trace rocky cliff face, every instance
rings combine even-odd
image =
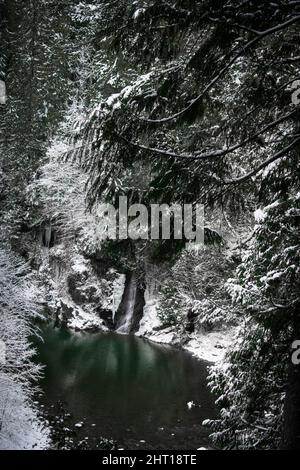
[[[119,305],[122,294],[125,276],[116,272],[112,267],[106,267],[101,277],[95,269],[93,260],[85,257],[77,252],[74,246],[58,245],[43,252],[42,263],[39,269],[39,273],[46,286],[47,294],[47,305],[58,322],[62,322],[73,328],[83,330],[99,330],[106,331],[114,328],[114,314]]]
[[[50,245],[44,243],[44,235],[39,233],[34,239],[29,242],[27,233],[18,243],[18,252],[23,245],[24,255],[31,260],[31,264],[35,271],[45,298],[45,309],[51,317],[55,319],[57,323],[62,323],[71,328],[82,330],[107,331],[111,330],[123,334],[134,333],[138,331],[143,314],[145,303],[145,283],[133,272],[129,271],[122,273],[115,269],[112,262],[96,253],[88,255],[79,249],[74,241],[61,240]]]

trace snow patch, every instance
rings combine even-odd
[[[266,215],[267,215],[265,211],[259,208],[260,209],[257,209],[254,213],[255,221],[260,222],[261,222],[265,219]]]
[[[68,328],[74,329],[78,331],[91,330],[108,331],[108,327],[105,327],[104,322],[96,313],[92,312],[88,312],[84,310],[80,307],[72,302],[65,300],[64,302],[66,306],[73,310],[72,318],[67,321]]]
[[[236,332],[236,328],[232,328],[223,331],[204,333],[200,335],[194,334],[190,340],[183,348],[191,353],[196,357],[200,359],[205,360],[209,362],[215,363],[219,362],[223,360],[225,355],[228,348],[231,344]]]
[[[137,10],[136,10],[133,15],[133,18],[136,19],[138,18],[146,11],[145,8],[141,8]]]
[[[145,293],[145,304],[142,318],[140,322],[139,330],[137,333],[138,336],[147,336],[150,340],[155,331],[159,329],[162,325],[157,313],[159,300],[156,293],[154,288],[152,288],[152,284],[148,282],[147,287]],[[167,343],[171,342],[172,338],[169,337],[165,338]],[[161,336],[162,341],[157,342],[165,342],[163,336]]]
[[[86,263],[86,262],[83,256],[79,256],[73,260],[75,261],[74,262],[71,268],[73,271],[79,274],[82,274],[88,270]]]

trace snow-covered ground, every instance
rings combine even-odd
[[[142,334],[138,331],[138,336],[141,336],[151,341],[162,344],[167,344],[175,346],[180,346],[185,350],[189,352],[199,359],[214,363],[222,361],[227,349],[231,344],[235,335],[236,328],[228,328],[224,330],[217,331],[198,334],[195,333],[190,336],[190,340],[181,346],[175,331],[174,327],[161,330]]]
[[[171,327],[163,329],[157,313],[158,300],[154,292],[148,289],[146,289],[145,298],[146,303],[144,309],[144,315],[140,323],[140,327],[137,333],[138,336],[146,338],[151,341],[162,344],[167,344],[175,346],[180,346],[191,353],[198,358],[213,363],[219,362],[223,359],[227,349],[232,342],[237,328],[228,328],[218,331],[198,333],[194,333],[190,335],[190,340],[182,345],[177,333],[176,327]]]
[[[227,349],[231,345],[236,332],[236,328],[227,328],[229,329],[213,332],[204,333],[200,335],[195,334],[191,335],[191,339],[188,343],[184,345],[184,349],[190,352],[195,356],[200,359],[208,361],[214,363],[222,361]]]
[[[100,318],[98,314],[92,311],[87,311],[68,299],[65,299],[63,302],[65,307],[69,308],[73,312],[71,318],[66,322],[69,328],[81,331],[86,330],[86,331],[91,330],[108,331],[108,328],[104,326],[104,321]]]
[[[50,442],[49,431],[47,427],[47,423],[42,423],[36,412],[31,406],[27,404],[27,398],[20,385],[15,383],[13,384],[14,388],[9,390],[9,400],[7,405],[3,412],[3,421],[0,432],[0,450],[46,450],[49,446]],[[0,389],[2,384],[0,378]]]

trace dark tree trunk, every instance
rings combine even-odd
[[[294,365],[291,358],[290,361],[287,387],[286,390],[286,394],[284,406],[283,425],[283,433],[282,448],[286,450],[300,450],[300,365]]]

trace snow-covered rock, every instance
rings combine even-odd
[[[229,328],[225,330],[209,332],[201,334],[193,334],[188,342],[184,345],[184,349],[188,351],[198,358],[210,362],[215,363],[223,360],[227,349],[232,342],[236,332],[236,328]]]

